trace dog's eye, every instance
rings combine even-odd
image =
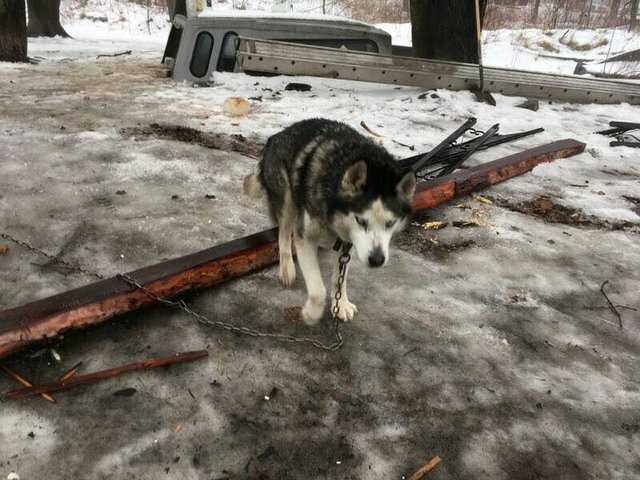
[[[364,229],[367,230],[368,226],[368,221],[360,217],[356,216],[355,218],[357,223]]]
[[[397,220],[390,220],[385,223],[385,227],[386,229],[390,229],[395,225]]]

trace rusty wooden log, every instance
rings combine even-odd
[[[0,312],[0,359],[32,343],[55,336],[69,329],[75,329],[104,321],[113,316],[131,311],[153,302],[149,296],[117,277],[108,279],[22,306]],[[277,229],[272,229],[225,243],[197,253],[144,268],[127,274],[156,295],[170,298],[189,290],[213,286],[272,265],[277,262]],[[459,171],[432,181],[419,184],[412,207],[417,211],[435,207],[456,197],[462,196],[527,172],[538,164],[575,155],[584,151],[585,144],[571,139],[566,139],[537,147],[468,169]]]
[[[155,368],[181,363],[192,362],[207,357],[209,353],[205,350],[201,350],[174,354],[163,357],[140,361],[113,368],[84,375],[75,375],[68,377],[64,381],[60,379],[57,381],[49,384],[36,386],[31,386],[11,391],[2,395],[2,398],[9,399],[13,399],[36,395],[47,394],[80,386],[94,383],[119,376],[132,371]]]
[[[69,329],[75,329],[101,322],[115,315],[131,311],[153,302],[149,296],[117,277],[113,277],[18,307],[0,312],[0,358],[35,341],[53,337]],[[225,243],[197,253],[140,269],[127,274],[158,296],[173,297],[188,290],[212,286],[271,265],[277,261],[277,229],[272,229]]]

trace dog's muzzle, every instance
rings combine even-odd
[[[369,266],[374,268],[382,266],[385,262],[385,257],[380,247],[376,247],[370,254],[368,260]]]

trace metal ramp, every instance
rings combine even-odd
[[[478,65],[470,64],[420,59],[408,57],[388,56],[346,50],[248,38],[239,38],[235,70],[240,71],[313,76],[428,88],[439,88],[453,90],[474,90],[479,88]],[[485,89],[493,93],[563,102],[612,104],[621,103],[640,104],[640,83],[587,78],[567,75],[558,75],[489,67],[484,67]]]

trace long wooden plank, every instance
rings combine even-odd
[[[0,359],[32,343],[55,336],[67,330],[79,328],[104,321],[116,315],[131,311],[153,302],[148,296],[117,277],[113,277],[29,304],[0,312]],[[213,286],[272,265],[277,261],[277,229],[271,229],[239,239],[190,255],[147,267],[128,274],[156,295],[169,298],[189,290]],[[419,184],[413,205],[416,211],[432,208],[452,199],[492,185],[529,171],[538,164],[575,155],[584,151],[585,144],[571,139],[567,139],[537,147],[475,167],[460,171],[433,181]]]

